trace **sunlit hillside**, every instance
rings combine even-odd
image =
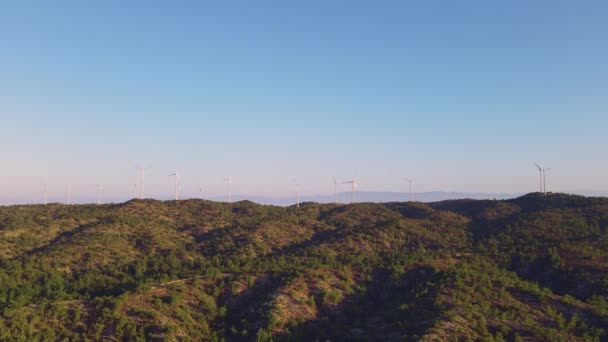
[[[607,340],[608,323],[608,199],[561,195],[531,194],[511,200],[458,200],[429,203],[400,203],[340,205],[305,203],[299,208],[266,206],[245,202],[230,204],[198,200],[174,201],[136,200],[114,205],[61,205],[0,207],[0,341],[62,340],[150,340],[154,341],[287,340],[401,340],[412,341],[461,340],[510,341],[555,340],[572,341]]]

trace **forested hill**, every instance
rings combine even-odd
[[[608,199],[554,194],[531,194],[511,200],[457,200],[432,203],[399,203],[339,205],[304,203],[300,208],[265,206],[245,201],[231,204],[197,200],[172,201],[138,200],[109,205],[61,205],[0,207],[0,341],[62,340],[169,341],[297,340],[316,341],[396,340],[415,341],[459,340],[510,341],[554,340],[571,341],[608,340]]]

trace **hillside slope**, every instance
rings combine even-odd
[[[172,201],[134,200],[122,204],[65,206],[61,205],[0,207],[0,341],[60,340],[211,340],[412,340],[562,340],[566,341],[607,340],[608,318],[608,240],[608,200],[556,194],[548,196],[530,194],[510,201],[459,200],[430,203],[399,203],[343,205],[304,203],[300,208],[265,206],[246,201],[231,204],[197,200]]]

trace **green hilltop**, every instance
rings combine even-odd
[[[261,205],[245,201],[231,204],[197,200],[170,201],[134,200],[122,204],[65,206],[59,204],[0,207],[0,341],[225,341],[286,341],[290,340],[347,341],[393,340],[406,341],[533,341],[608,341],[608,199],[557,194],[543,195],[536,193],[510,200],[454,200],[432,203],[361,203],[346,205],[303,203],[299,208]]]

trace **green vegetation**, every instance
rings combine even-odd
[[[136,200],[116,205],[61,205],[0,207],[0,341],[80,341],[93,340],[138,341],[310,340],[501,341],[549,340],[556,341],[608,341],[608,200],[556,194],[547,196],[532,194],[508,201],[447,201],[429,204],[402,203],[339,205],[304,203],[300,208],[265,206],[247,202],[228,204],[197,200],[173,201]]]

